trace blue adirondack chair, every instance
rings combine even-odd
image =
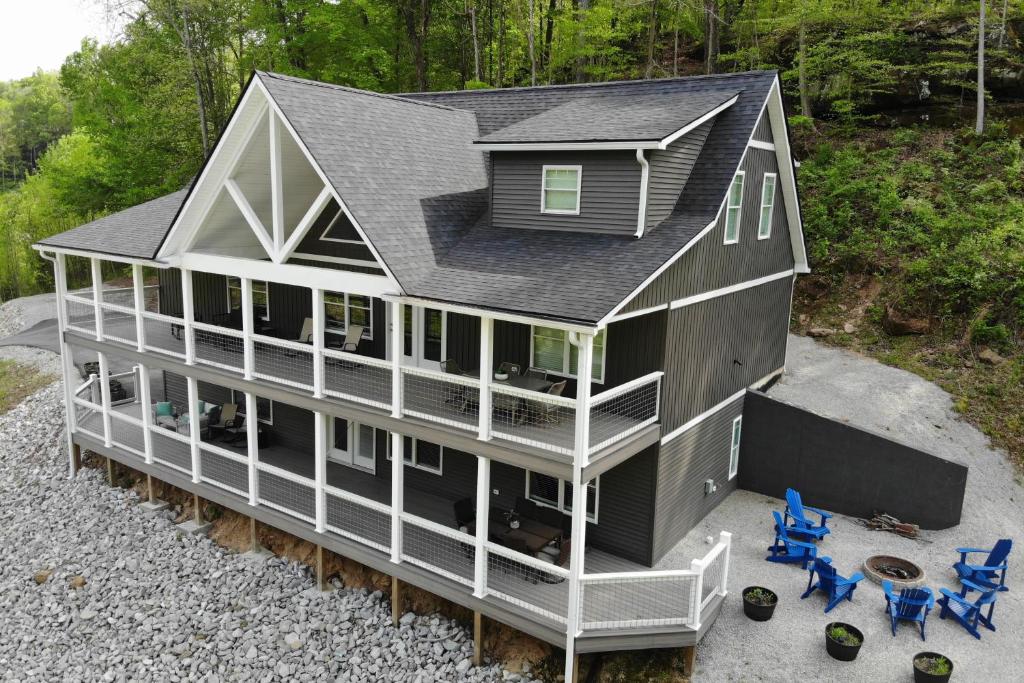
[[[903,588],[898,595],[893,593],[893,585],[891,581],[885,580],[882,585],[886,600],[886,611],[890,617],[893,636],[896,635],[897,622],[901,620],[913,621],[919,624],[922,640],[926,640],[925,627],[927,617],[935,602],[933,592],[928,588]]]
[[[810,576],[807,590],[802,594],[801,599],[807,598],[816,590],[820,590],[826,593],[829,602],[824,610],[826,614],[835,607],[838,603],[844,599],[852,601],[852,597],[859,581],[863,580],[863,574],[858,572],[847,578],[840,576],[831,564],[831,559],[827,557],[820,557],[815,560],[809,571]],[[817,582],[814,581],[816,574],[818,578]]]
[[[965,579],[974,584],[984,586],[1005,586],[1005,576],[1008,565],[1007,561],[1012,545],[1012,539],[999,539],[992,549],[964,548],[957,548],[962,558],[953,567],[961,580]],[[983,565],[976,565],[968,563],[968,555],[988,552],[988,556]]]
[[[815,559],[817,551],[816,546],[811,543],[791,538],[790,534],[793,530],[785,526],[782,516],[778,511],[772,511],[775,522],[775,539],[773,545],[768,547],[771,554],[765,559],[772,562],[787,563],[800,563],[805,570],[809,562]]]
[[[803,505],[799,492],[789,487],[786,492],[787,506],[785,512],[785,522],[795,529],[794,535],[798,538],[805,538],[815,540],[819,540],[832,531],[827,528],[827,520],[832,517],[831,513],[808,506]],[[821,517],[816,525],[807,515],[808,511]]]
[[[974,583],[967,579],[961,579],[962,589],[959,595],[945,588],[939,589],[943,596],[939,599],[940,611],[940,619],[952,618],[962,625],[965,629],[977,639],[982,638],[978,628],[981,625],[995,632],[996,628],[992,623],[992,614],[1000,588],[993,585],[982,585]],[[971,591],[978,591],[981,595],[972,603],[966,596]],[[983,614],[983,609],[988,606],[987,614]]]

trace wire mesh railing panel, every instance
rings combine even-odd
[[[573,454],[575,439],[575,402],[571,399],[507,387],[491,385],[492,405],[491,430],[494,436],[509,441],[565,454]]]
[[[473,586],[475,567],[475,538],[467,534],[422,520],[409,515],[403,515],[402,530],[402,559],[468,586]]]
[[[90,335],[95,335],[95,309],[91,301],[68,295],[65,300],[66,307],[67,321],[69,327]]]
[[[387,409],[391,407],[392,381],[392,368],[389,362],[367,358],[353,354],[324,349],[324,392],[332,396]]]
[[[102,441],[104,432],[102,410],[101,406],[87,402],[86,400],[76,397],[73,401],[75,413],[75,429],[80,432]],[[90,385],[87,389],[91,389]]]
[[[197,325],[193,327],[195,357],[198,362],[231,371],[241,372],[244,367],[244,343],[241,333],[225,332],[213,326]]]
[[[477,429],[479,420],[479,381],[472,378],[455,375],[448,375],[416,368],[402,368],[403,392],[403,412],[408,415],[422,419],[465,429]]]
[[[524,554],[519,553],[487,543],[487,562],[486,587],[487,593],[526,610],[539,614],[559,623],[567,623],[569,588],[568,571]]]
[[[207,482],[243,496],[248,495],[248,463],[244,457],[207,444],[201,444],[200,448],[201,470],[201,479]]]
[[[154,460],[170,466],[188,474],[192,473],[191,447],[187,438],[163,428],[155,427],[150,429]]]
[[[128,419],[111,410],[111,443],[131,452],[141,458],[145,457],[144,425]]]
[[[103,337],[107,339],[133,345],[137,344],[136,319],[133,310],[112,307],[104,303],[101,308],[103,323]]]
[[[706,606],[715,595],[719,593],[724,585],[727,553],[724,546],[718,546],[704,559],[705,564],[701,589],[701,607]]]
[[[112,405],[116,405],[134,402],[138,399],[137,374],[134,371],[121,373],[113,374],[108,377],[108,381],[110,386],[110,400]]]
[[[640,572],[618,578],[614,575],[584,575],[580,584],[580,623],[583,630],[639,628],[667,625],[684,625],[689,623],[692,612],[695,585],[698,579],[695,572]]]
[[[628,436],[657,421],[658,417],[660,382],[657,377],[651,380],[634,386],[623,392],[617,392],[611,398],[603,399],[600,394],[592,400],[590,420],[590,452],[598,450]]]
[[[260,503],[297,517],[311,523],[315,523],[315,496],[314,483],[296,475],[284,476],[284,472],[260,463],[258,475],[258,487]]]
[[[179,318],[156,313],[146,312],[144,318],[145,345],[147,350],[153,351],[183,359],[185,354],[184,322]]]
[[[335,533],[369,545],[385,552],[390,551],[391,521],[390,508],[379,504],[372,505],[340,490],[325,486],[325,520],[327,528]]]
[[[104,288],[101,293],[103,304],[112,304],[123,307],[130,308],[134,308],[134,287]]]
[[[260,378],[302,389],[311,390],[313,382],[313,357],[312,348],[298,343],[290,343],[257,335],[254,342],[254,375]]]

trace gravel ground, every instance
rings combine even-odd
[[[98,470],[86,470],[73,480],[67,480],[60,386],[57,382],[0,417],[0,528],[3,540],[0,577],[0,679],[21,681],[144,680],[218,680],[460,681],[521,680],[497,666],[471,668],[472,635],[445,618],[403,615],[399,629],[392,627],[387,596],[362,590],[317,591],[308,568],[280,559],[262,560],[224,550],[208,539],[179,534],[168,516],[144,514],[133,492],[107,486]],[[84,586],[74,588],[76,576],[84,578]]]
[[[833,533],[822,542],[821,549],[845,576],[859,569],[866,556],[883,553],[907,557],[926,569],[927,583],[937,594],[940,587],[958,588],[951,564],[959,558],[954,549],[960,546],[989,546],[1000,537],[1012,537],[1018,544],[1011,554],[1010,591],[1001,595],[994,617],[998,632],[984,631],[980,642],[951,620],[939,620],[937,609],[928,617],[927,642],[922,642],[914,626],[904,622],[892,637],[880,587],[866,579],[860,584],[852,603],[846,601],[825,616],[822,593],[800,600],[809,575],[797,566],[765,562],[766,550],[772,539],[770,510],[784,508],[783,501],[744,491],[735,492],[679,544],[672,554],[687,559],[703,555],[708,548],[703,539],[724,529],[734,533],[729,594],[722,613],[698,649],[696,681],[912,681],[911,659],[918,651],[939,651],[954,660],[954,681],[1022,681],[1024,651],[1016,641],[1024,630],[1024,604],[1019,587],[1024,523],[1024,492],[1004,454],[989,447],[986,436],[957,417],[948,394],[917,376],[844,351],[829,348],[802,337],[790,337],[787,375],[770,393],[777,398],[907,442],[970,467],[961,525],[950,530],[923,532],[920,541],[865,529],[852,518],[837,515],[832,522]],[[824,651],[823,627],[834,619],[854,624],[865,634],[865,643],[856,662],[843,663],[830,659]],[[765,585],[780,594],[780,603],[771,622],[751,622],[743,615],[739,591],[748,585]]]
[[[0,338],[12,335],[35,325],[44,320],[53,319],[57,317],[56,298],[54,293],[45,293],[11,300],[0,305]]]

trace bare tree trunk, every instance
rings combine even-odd
[[[985,102],[984,79],[984,73],[985,57],[984,53],[985,45],[985,18],[986,0],[980,0],[979,7],[978,52],[977,79],[976,134],[982,134],[984,129],[984,106]]]
[[[505,40],[505,18],[506,10],[504,0],[501,0],[499,7],[498,41],[497,52],[498,61],[497,70],[497,79],[496,83],[498,87],[504,87],[504,70],[505,62],[504,58]]]
[[[534,20],[535,8],[534,10],[536,0],[528,0],[529,4],[529,25],[527,37],[528,39],[528,47],[531,69],[531,86],[537,85],[537,60],[535,46],[535,25]]]
[[[673,22],[674,30],[673,53],[673,58],[672,73],[673,77],[678,77],[679,39],[679,22],[680,0],[675,0],[675,6]]]
[[[548,73],[546,82],[550,83],[552,78],[551,67],[551,49],[553,37],[554,14],[557,6],[557,0],[549,0],[549,5],[546,19],[544,52],[543,52]]]
[[[585,55],[586,39],[584,26],[589,8],[590,0],[578,0],[577,30],[577,49],[576,72],[576,82],[581,83],[586,81],[586,59]]]
[[[193,77],[197,101],[202,146],[204,157],[209,156],[209,135],[206,110],[207,103],[203,91],[203,84],[192,47],[191,30],[188,21],[188,8],[184,7],[181,25],[180,36],[189,62]]]
[[[475,81],[481,81],[479,36],[478,36],[475,5],[470,7],[467,2],[466,10],[469,16],[470,20],[473,49],[474,66],[473,77]]]
[[[802,115],[809,118],[812,117],[812,113],[806,77],[806,29],[803,16],[801,15],[799,31],[799,45],[798,86],[800,101]]]
[[[427,91],[429,86],[428,79],[428,70],[426,50],[426,43],[431,15],[431,7],[430,0],[407,0],[400,5],[400,11],[405,23],[406,32],[412,46],[418,91]]]
[[[1006,33],[1007,10],[1008,0],[1003,0],[1001,19],[1001,25],[997,47],[1001,49],[1003,46]]]
[[[704,0],[705,16],[705,73],[710,74],[716,73],[717,68],[717,62],[719,51],[718,8],[717,0]]]
[[[658,4],[658,0],[650,0],[650,4],[647,47],[647,64],[645,70],[645,79],[651,79],[655,65],[655,52],[657,32]]]

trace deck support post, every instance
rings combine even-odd
[[[198,382],[193,376],[187,376],[187,393],[189,420],[189,431],[192,471],[192,481],[197,484],[201,481],[200,416],[198,408]]]
[[[319,288],[312,288],[312,312],[313,332],[312,336],[313,348],[312,362],[313,366],[313,398],[323,398],[324,394],[324,343],[325,325],[324,290]]]
[[[139,264],[132,264],[132,271],[133,297],[134,298],[136,331],[136,348],[139,353],[145,352],[145,320],[144,316],[145,306],[145,301],[144,278],[143,267]]]
[[[72,441],[75,428],[75,408],[73,402],[73,387],[79,378],[65,341],[64,334],[67,327],[67,301],[66,258],[63,253],[56,253],[54,260],[54,271],[56,290],[59,345],[62,364],[65,422],[65,433],[69,457],[69,478],[73,478],[81,468],[81,449]]]
[[[111,427],[111,403],[109,369],[108,359],[106,353],[98,352],[99,370],[99,376],[98,381],[100,386],[104,444],[107,448],[112,446]]]
[[[573,662],[572,670],[573,672],[571,682],[567,679],[567,683],[579,683],[580,678],[579,677],[579,654],[574,654],[572,658]]]
[[[151,389],[151,378],[148,367],[141,363],[138,365],[136,394],[141,404],[141,417],[143,425],[143,443],[144,459],[147,464],[153,464],[154,453],[152,441],[152,433],[153,419]]]
[[[252,380],[254,369],[254,343],[253,339],[254,329],[252,293],[252,279],[243,276],[240,280],[241,288],[241,305],[243,329],[243,375],[245,379]]]
[[[259,458],[258,427],[254,429],[246,428],[248,464],[248,476],[249,504],[254,507],[258,505],[259,495],[259,485],[258,468]],[[245,417],[247,424],[252,420],[257,420],[258,426],[257,409],[257,403],[255,395],[250,392],[245,392]]]
[[[491,382],[493,375],[493,318],[481,315],[480,322],[480,382],[478,440],[487,441],[491,439],[491,426],[492,404]]]
[[[593,335],[582,333],[578,335],[578,376],[575,425],[575,444],[573,462],[573,502],[571,526],[571,550],[570,555],[565,677],[565,681],[576,681],[578,673],[578,656],[575,650],[575,640],[580,635],[581,589],[581,578],[584,572],[585,537],[586,531],[587,487],[582,478],[583,469],[587,464],[589,453],[590,392],[593,363]]]
[[[115,482],[114,466],[114,462],[112,458],[108,457],[105,458],[106,464],[106,468],[108,483],[109,486],[113,487]]]
[[[326,582],[324,555],[325,550],[319,543],[316,547],[316,577],[317,589],[322,592],[326,592],[328,588]]]
[[[490,467],[490,459],[483,456],[477,456],[476,518],[475,527],[475,536],[474,597],[482,599],[486,596],[487,574],[487,551],[486,544],[488,539],[489,521]]]
[[[325,490],[327,467],[327,416],[319,411],[314,411],[314,441],[315,449],[314,458],[315,528],[318,533],[325,533],[326,527]]]
[[[152,477],[152,475],[147,473],[146,477],[147,495],[147,502],[152,504],[155,500],[155,495]]]
[[[201,507],[201,498],[197,493],[193,493],[194,516],[194,520],[197,527],[200,527],[204,525]]]
[[[483,630],[483,618],[482,613],[478,611],[474,611],[473,625],[474,629],[474,641],[473,665],[478,667],[482,664]]]
[[[250,522],[250,552],[258,553],[261,547],[259,543],[257,529],[257,522],[256,518],[250,516],[249,520]]]
[[[82,467],[82,459],[81,446],[77,444],[73,443],[71,447],[71,462],[72,478]]]
[[[684,674],[687,676],[692,677],[694,673],[697,645],[683,647],[683,660]]]
[[[181,268],[182,307],[183,313],[183,329],[185,340],[185,363],[190,366],[195,364],[195,339],[193,326],[194,318],[194,303],[192,270]]]
[[[401,596],[401,581],[396,577],[392,576],[391,585],[391,600],[392,622],[394,627],[398,628],[402,612],[403,603]]]
[[[397,564],[401,562],[402,548],[402,518],[404,503],[404,440],[402,435],[393,431],[390,435],[392,442],[391,481],[392,488],[391,492],[392,504],[391,533],[391,561]]]

